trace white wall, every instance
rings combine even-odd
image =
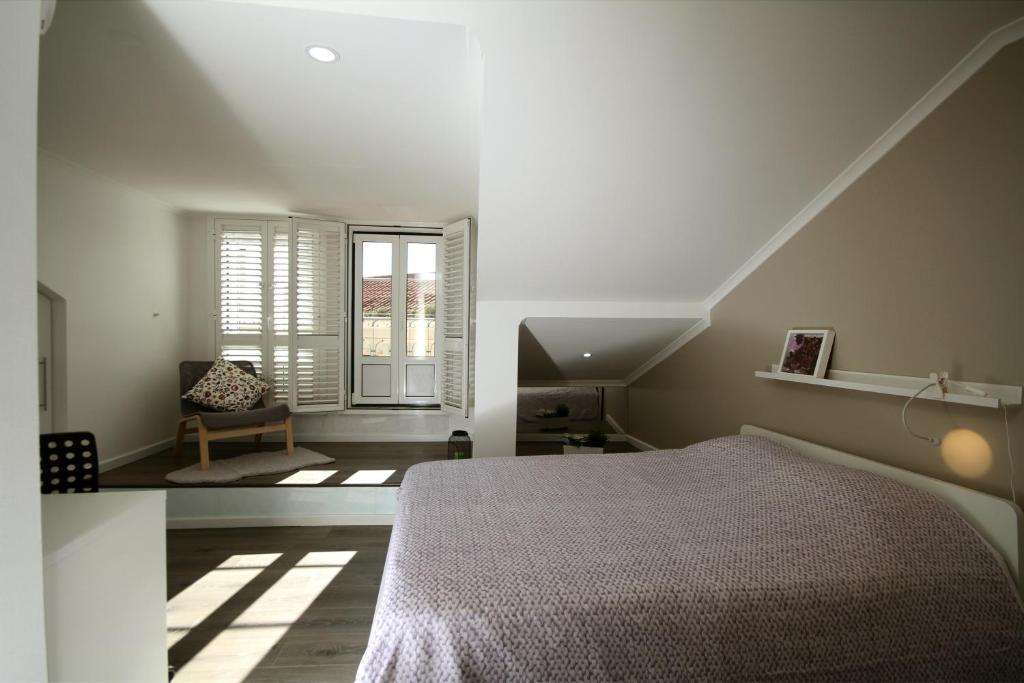
[[[207,216],[200,214],[192,214],[187,217],[186,239],[185,243],[186,255],[187,299],[185,316],[186,336],[185,360],[203,360],[212,358],[214,345],[213,332],[213,239],[209,234]]]
[[[178,417],[177,363],[184,357],[186,332],[184,305],[187,288],[185,265],[185,220],[171,206],[41,151],[39,159],[39,281],[67,301],[67,429],[95,432],[102,463],[163,447],[174,432]]]
[[[0,161],[0,306],[3,333],[0,337],[0,429],[0,537],[0,680],[37,681],[46,680],[40,516],[36,350],[36,138],[39,6],[35,0],[0,3]]]

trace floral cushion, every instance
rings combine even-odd
[[[222,358],[218,358],[210,369],[182,398],[193,402],[201,406],[224,412],[249,410],[259,403],[264,393],[268,391],[269,385],[262,380],[249,374],[237,366]]]

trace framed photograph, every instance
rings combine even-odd
[[[825,378],[836,331],[827,329],[792,329],[788,331],[779,366],[779,372],[812,376],[818,378]]]

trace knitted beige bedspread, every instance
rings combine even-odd
[[[761,437],[733,436],[674,450],[623,455],[522,457],[417,464],[405,476],[369,645],[359,669],[358,681],[487,681],[1024,680],[1024,616],[1002,563],[961,517],[939,499],[877,475],[813,461]]]

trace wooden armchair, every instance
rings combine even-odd
[[[257,446],[261,445],[263,434],[284,431],[286,436],[286,448],[289,456],[295,455],[291,413],[287,405],[267,406],[265,397],[250,410],[235,412],[220,412],[212,411],[185,399],[181,399],[181,418],[178,425],[174,453],[179,456],[183,447],[186,431],[197,431],[199,441],[201,470],[209,469],[209,442],[215,440],[254,435]],[[180,396],[189,391],[212,367],[213,361],[185,361],[179,364]],[[250,375],[256,376],[255,369],[250,361],[231,361]]]

